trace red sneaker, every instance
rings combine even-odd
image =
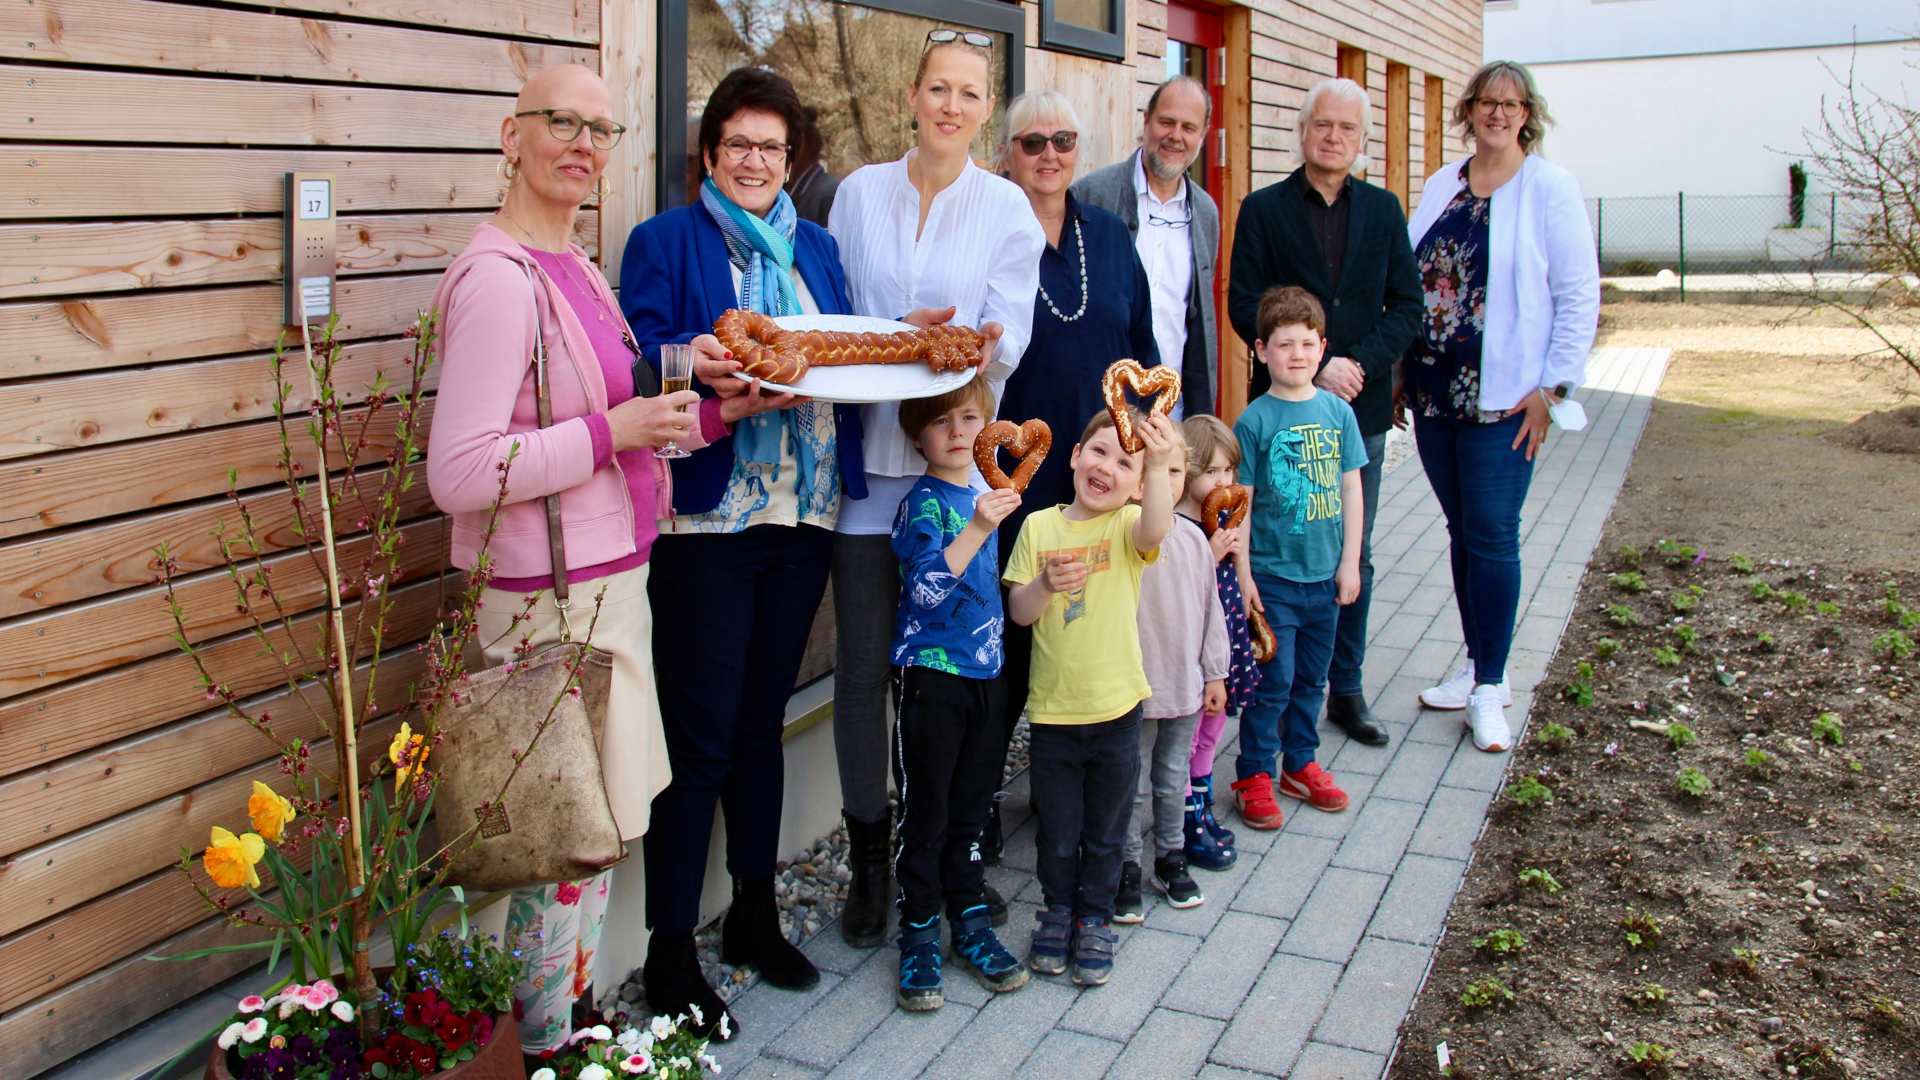
[[[1271,775],[1263,772],[1230,785],[1230,790],[1234,792],[1241,819],[1250,828],[1261,830],[1279,829],[1283,823],[1283,815],[1273,795]]]
[[[1280,794],[1290,798],[1303,800],[1316,809],[1328,812],[1340,812],[1349,806],[1349,797],[1316,762],[1309,762],[1302,770],[1290,773],[1283,773],[1279,787]]]

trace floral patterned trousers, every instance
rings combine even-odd
[[[571,1006],[592,984],[592,964],[603,927],[609,899],[610,879],[609,871],[586,880],[515,890],[508,900],[507,937],[526,965],[514,991],[514,1011],[523,1053],[532,1054],[563,1046],[571,1034]]]

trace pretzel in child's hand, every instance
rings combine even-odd
[[[1142,452],[1145,442],[1135,430],[1124,391],[1127,387],[1144,400],[1156,394],[1148,405],[1147,412],[1169,416],[1180,395],[1181,383],[1179,375],[1170,367],[1163,365],[1145,370],[1133,359],[1123,359],[1111,365],[1104,374],[1102,389],[1107,408],[1114,420],[1118,437],[1123,449],[1129,454]]]
[[[1202,504],[1201,526],[1209,538],[1221,527],[1219,519],[1221,513],[1231,511],[1225,526],[1228,530],[1236,529],[1244,522],[1250,509],[1251,489],[1241,484],[1229,484],[1215,489],[1207,495]]]
[[[1257,664],[1264,664],[1273,659],[1278,644],[1270,627],[1260,612],[1249,607],[1247,612],[1252,643],[1253,656]]]
[[[1009,421],[1001,420],[988,425],[976,438],[973,449],[975,461],[988,485],[995,490],[1010,489],[1017,493],[1023,493],[1034,474],[1049,452],[1052,444],[1051,428],[1037,417],[1017,426]],[[997,452],[1002,445],[1022,461],[1010,478],[999,468]]]

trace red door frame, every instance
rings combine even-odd
[[[1207,190],[1217,198],[1221,191],[1225,172],[1222,162],[1220,137],[1224,101],[1225,39],[1223,21],[1217,9],[1201,7],[1170,0],[1166,10],[1167,36],[1169,40],[1206,49],[1208,58],[1205,82],[1209,93],[1212,117],[1202,153]]]

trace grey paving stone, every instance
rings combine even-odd
[[[1376,648],[1390,648],[1410,650],[1422,641],[1433,620],[1432,614],[1411,610],[1403,603],[1395,618],[1381,622],[1369,621],[1377,628],[1369,643],[1369,655]]]
[[[1256,871],[1239,891],[1231,905],[1232,909],[1282,919],[1291,919],[1298,913],[1339,846],[1337,841],[1295,833],[1282,833],[1263,857]]]
[[[1338,754],[1329,759],[1324,755],[1320,755],[1324,768],[1337,775],[1360,775],[1377,776],[1388,767],[1399,744],[1399,740],[1390,736],[1390,743],[1385,747],[1374,747],[1349,740]],[[1380,712],[1376,709],[1376,718],[1380,718]],[[1390,729],[1395,725],[1389,724]]]
[[[1262,1080],[1263,1074],[1259,1074],[1216,1064],[1208,1063],[1197,1075],[1196,1080]]]
[[[1390,676],[1381,691],[1372,698],[1371,707],[1377,717],[1392,722],[1396,721],[1412,723],[1419,708],[1418,696],[1421,690],[1432,684],[1429,680],[1405,674],[1400,670],[1401,665],[1396,663],[1390,672]],[[1369,672],[1382,670],[1369,663]]]
[[[1031,818],[1020,827],[1004,837],[1003,843],[1002,866],[1030,873],[1035,869],[1035,841],[1037,822]]]
[[[1285,831],[1336,839],[1345,837],[1351,830],[1357,810],[1372,792],[1376,778],[1368,775],[1339,776],[1335,773],[1334,780],[1349,795],[1350,803],[1345,810],[1334,812],[1316,810],[1301,801],[1283,798],[1279,801],[1286,814]]]
[[[1194,1076],[1205,1063],[1209,1052],[1225,1026],[1225,1022],[1166,1009],[1156,1009],[1133,1036],[1110,1072],[1115,1077],[1151,1077],[1177,1080]]]
[[[1573,561],[1567,560],[1568,546],[1564,541],[1561,555],[1546,566],[1539,583],[1541,587],[1577,590],[1586,570],[1585,562],[1579,559],[1579,550],[1577,544],[1571,553],[1575,557]]]
[[[1470,857],[1491,800],[1491,792],[1442,787],[1435,791],[1408,847],[1409,853],[1464,861]]]
[[[911,1013],[896,1008],[848,1057],[827,1074],[830,1080],[888,1080],[917,1076],[975,1018],[976,1010],[957,1004],[950,998],[941,1009],[929,1012]]]
[[[1453,583],[1452,569],[1449,559],[1441,558],[1432,563],[1422,575],[1422,585],[1426,587],[1446,588],[1450,590]]]
[[[725,1058],[715,1056],[721,1061],[725,1076],[742,1080],[817,1080],[825,1074],[812,1068],[779,1058],[763,1057],[752,1059],[742,1068],[727,1063]]]
[[[1450,905],[1466,867],[1465,862],[1423,855],[1409,854],[1403,858],[1368,928],[1367,934],[1429,947],[1438,942]]]
[[[808,992],[800,993],[779,990],[764,984],[755,985],[730,1005],[730,1012],[738,1023],[734,1039],[724,1043],[712,1043],[711,1053],[731,1072],[737,1063],[745,1063],[758,1056],[761,1050],[811,1009],[825,1000],[842,981],[842,976],[823,970],[820,982]]]
[[[1412,740],[1403,745],[1374,788],[1377,793],[1387,798],[1424,804],[1437,786],[1451,759],[1451,747],[1421,740],[1415,735],[1409,735]]]
[[[1240,851],[1234,865],[1223,871],[1212,872],[1189,867],[1189,871],[1205,898],[1205,903],[1186,909],[1174,908],[1156,893],[1159,902],[1148,913],[1144,924],[1148,928],[1199,937],[1209,936],[1238,893],[1257,869],[1263,857],[1256,853]],[[1150,879],[1146,887],[1149,892],[1155,892]]]
[[[1412,1003],[1427,964],[1430,949],[1405,943],[1370,937],[1364,938],[1313,1034],[1312,1040],[1382,1054],[1390,1052],[1401,1020]]]
[[[1458,645],[1464,644],[1464,633],[1455,610],[1450,608],[1434,619],[1422,640],[1449,642]]]
[[[1279,1076],[1288,1075],[1331,996],[1342,972],[1341,964],[1282,954],[1276,956],[1212,1050],[1211,1060],[1219,1064]]]
[[[1282,942],[1281,951],[1296,955],[1345,963],[1362,935],[1388,882],[1387,876],[1330,866],[1320,877]]]
[[[1536,590],[1528,602],[1527,609],[1530,614],[1560,620],[1563,626],[1565,621],[1571,614],[1577,593],[1572,589],[1542,587]]]
[[[1124,1041],[1140,1026],[1199,945],[1198,938],[1139,928],[1115,954],[1112,978],[1104,987],[1086,989],[1059,1024],[1068,1030]]]
[[[1288,922],[1236,911],[1226,912],[1159,1004],[1164,1007],[1224,1020],[1231,1020],[1245,997],[1261,974],[1286,931]]]
[[[837,917],[802,947],[802,951],[822,972],[833,972],[843,975],[850,974],[871,955],[872,950],[857,949],[844,942]]]
[[[1511,753],[1487,753],[1478,750],[1470,740],[1463,740],[1456,750],[1453,760],[1441,780],[1442,785],[1490,792],[1499,790]],[[1523,730],[1515,721],[1525,715],[1517,694],[1515,704],[1507,710],[1510,725],[1515,729],[1516,744]]]
[[[1434,616],[1443,610],[1451,599],[1452,591],[1450,586],[1418,585],[1402,602],[1400,610],[1403,616],[1420,615]]]
[[[1352,830],[1331,862],[1333,866],[1385,874],[1393,873],[1425,809],[1420,803],[1398,801],[1382,797],[1371,799],[1360,808]]]
[[[1371,603],[1378,604],[1384,602],[1397,604],[1407,599],[1419,583],[1419,575],[1402,572],[1379,572],[1388,564],[1376,561],[1376,575],[1371,596]]]
[[[1409,547],[1409,550],[1444,551],[1449,543],[1449,537],[1444,528],[1431,528],[1422,522],[1422,530]],[[1409,520],[1415,516],[1410,514]]]
[[[894,1012],[897,986],[897,952],[878,948],[867,961],[821,998],[808,1010],[804,1022],[794,1023],[767,1044],[768,1053],[822,1069],[833,1068]],[[758,987],[753,992],[778,993],[769,987]]]
[[[1120,1043],[1065,1030],[1054,1030],[1032,1053],[1016,1075],[1022,1080],[1095,1080],[1106,1076],[1109,1068],[1124,1047]]]
[[[1025,987],[1008,994],[996,995],[944,1049],[923,1075],[924,1080],[974,1080],[981,1077],[1014,1076],[1028,1056],[1047,1036],[1079,995],[1070,983],[1033,977]]]
[[[1428,685],[1433,685],[1445,679],[1457,665],[1464,651],[1461,646],[1451,642],[1427,641],[1414,648],[1399,669],[1401,674],[1431,680]]]
[[[1436,710],[1422,707],[1418,716],[1408,734],[1408,741],[1413,742],[1431,743],[1452,748],[1461,742],[1465,734],[1465,712],[1461,710]],[[1433,685],[1436,680],[1421,680],[1427,685]]]
[[[1299,1058],[1289,1076],[1289,1080],[1375,1080],[1383,1074],[1387,1061],[1383,1055],[1315,1042],[1309,1045]]]

